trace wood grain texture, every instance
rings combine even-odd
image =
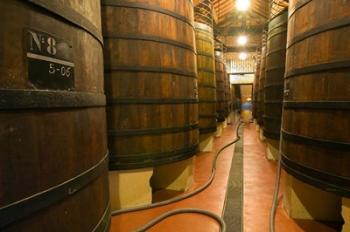
[[[261,57],[259,73],[259,79],[258,100],[257,113],[258,119],[257,117],[259,125],[263,127],[264,121],[263,123],[264,107],[264,94],[265,88],[264,90],[265,85],[266,67],[266,45],[267,35],[266,31],[263,33],[262,40]]]
[[[291,172],[295,170],[296,166],[302,170],[297,173],[292,173],[302,180],[327,190],[349,196],[350,184],[350,171],[349,167],[350,163],[350,81],[349,77],[350,43],[349,33],[350,29],[350,1],[309,1],[301,6],[302,1],[295,0],[290,2],[290,9],[288,27],[285,91],[283,115],[283,129],[286,135],[283,140],[283,151],[285,163],[285,168]]]
[[[268,28],[268,33],[266,49],[266,69],[264,99],[264,114],[263,118],[264,128],[264,136],[277,142],[280,136],[280,135],[283,95],[283,89],[285,66],[287,32],[288,12],[286,9],[269,21]]]
[[[257,60],[255,74],[253,85],[253,107],[252,109],[253,117],[258,120],[258,108],[260,103],[259,102],[259,84],[260,72],[261,56],[261,52],[259,49],[257,56]]]
[[[216,82],[214,54],[213,28],[203,23],[196,22],[195,25],[197,55],[198,85],[199,109],[199,124],[200,134],[206,134],[216,132]],[[203,135],[200,139],[204,138]]]
[[[230,84],[229,75],[227,73],[226,69],[226,65],[224,65],[224,80],[225,98],[225,103],[224,101],[225,107],[225,112],[224,114],[225,118],[228,117],[229,114],[231,110],[230,107],[232,101],[231,98],[232,98],[230,88]]]
[[[131,169],[154,166],[173,162],[191,157],[197,151],[198,137],[198,98],[195,45],[193,22],[193,10],[191,2],[187,0],[175,1],[158,1],[129,0],[125,1],[102,1],[102,21],[104,38],[105,86],[108,101],[107,118],[109,135],[108,139],[110,152],[110,169]]]
[[[216,109],[217,113],[217,121],[219,122],[223,122],[225,119],[225,105],[226,101],[225,88],[225,65],[222,61],[221,59],[217,58],[215,59],[216,83],[217,87],[216,91],[217,97]]]
[[[93,168],[107,156],[106,120],[103,87],[103,59],[102,46],[96,37],[90,31],[79,26],[74,22],[70,22],[58,16],[56,12],[38,6],[35,0],[33,4],[28,1],[6,0],[0,2],[0,8],[4,10],[0,15],[1,26],[0,37],[0,152],[0,231],[75,231],[80,232],[93,231],[103,217],[109,206],[107,167],[106,162],[97,176],[75,189],[66,189],[53,196],[53,189],[80,176],[87,177],[83,174]],[[69,42],[72,50],[72,63],[74,63],[74,84],[71,89],[61,90],[40,87],[29,80],[26,38],[28,29],[35,31],[44,32]],[[99,2],[95,0],[84,2],[74,0],[57,2],[54,10],[61,7],[94,27],[101,36]],[[36,194],[41,204],[29,204],[26,208],[19,201],[29,202]],[[10,214],[4,213],[7,208],[17,208]],[[7,225],[5,217],[11,217],[12,222]],[[89,101],[98,98],[103,98],[99,103]],[[42,194],[47,191],[47,199],[43,199]],[[53,3],[50,1],[40,1],[44,3]],[[51,78],[48,72],[45,78]],[[47,206],[40,206],[45,201]],[[34,98],[39,94],[41,98]],[[74,103],[67,101],[74,99]],[[28,213],[24,208],[29,209]]]

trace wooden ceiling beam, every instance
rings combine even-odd
[[[228,5],[228,6],[221,7],[219,8],[215,8],[214,6],[214,10],[218,16],[219,14],[221,19],[222,18],[224,17],[231,12],[232,12],[232,6]]]
[[[251,0],[251,5],[250,9],[246,12],[240,12],[236,10],[234,6],[236,0],[213,0],[214,12],[215,10],[218,20],[216,26],[217,31],[224,36],[230,34],[240,32],[243,30],[247,31],[247,33],[251,33],[258,34],[262,32],[263,28],[266,23],[269,16],[269,0]],[[284,0],[277,0],[282,1]]]
[[[233,1],[224,1],[220,0],[222,1],[214,1],[213,4],[214,7],[218,6],[227,5],[233,5]]]
[[[223,13],[226,12],[230,11],[231,13],[232,9],[230,6],[225,6],[227,7],[223,7],[215,10],[215,8],[213,9],[217,12],[215,13],[219,13],[221,15],[225,14]]]
[[[230,27],[225,29],[219,28],[218,32],[219,31],[223,36],[229,35],[228,34],[232,35],[237,34],[241,32],[242,32],[242,27]],[[244,31],[247,33],[257,34],[261,34],[264,28],[264,26],[256,26],[254,27],[250,27],[244,28]]]
[[[242,52],[256,52],[258,47],[258,46],[241,47],[236,47],[228,46],[230,47],[226,47],[225,52],[233,52],[237,53]]]

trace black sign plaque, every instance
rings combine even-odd
[[[36,87],[42,89],[65,90],[70,90],[74,89],[74,69],[72,45],[62,39],[61,39],[49,34],[32,30],[27,30],[26,33],[27,50],[28,74],[29,81]]]

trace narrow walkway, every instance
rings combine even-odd
[[[112,218],[111,232],[126,232],[133,231],[137,228],[163,213],[173,209],[186,208],[197,208],[209,210],[219,215],[222,215],[225,199],[231,163],[234,151],[234,146],[231,146],[225,150],[224,150],[218,160],[216,177],[211,186],[199,194],[193,197],[177,203],[153,209],[119,215]],[[183,232],[215,232],[219,230],[219,227],[214,220],[202,215],[194,214],[186,214],[182,215],[178,215],[165,220],[151,229],[150,231]],[[198,154],[195,159],[194,184],[192,188],[202,185],[209,177],[211,169],[211,164],[214,154],[208,152]],[[235,130],[234,126],[228,126],[224,131],[222,137],[215,139],[214,145],[216,151],[235,138]]]
[[[243,228],[243,214],[242,216],[243,208],[243,144],[244,138],[243,133],[244,129],[241,125],[239,132],[241,138],[235,145],[235,150],[231,165],[229,181],[227,190],[225,206],[224,213],[224,219],[226,226],[227,231],[234,231],[241,232]]]
[[[243,209],[243,232],[269,232],[268,219],[271,206],[274,184],[276,163],[268,161],[265,157],[265,144],[260,141],[258,137],[258,133],[252,123],[244,126],[243,153],[243,186],[244,190]],[[158,208],[120,215],[113,217],[110,232],[130,232],[143,225],[152,219],[170,210],[182,208],[198,208],[208,210],[222,216],[226,195],[230,170],[235,146],[231,146],[223,152],[218,161],[217,175],[211,186],[199,194],[189,199],[176,203]],[[172,217],[165,220],[151,229],[152,232],[217,232],[220,228],[214,220],[204,216],[196,214],[185,214]],[[330,226],[321,223],[307,220],[294,220],[288,217],[283,209],[281,201],[277,210],[276,224],[276,232],[301,232],[303,231],[332,232],[337,231]],[[214,153],[207,152],[198,154],[195,159],[194,181],[193,190],[204,183],[210,175],[211,165]],[[214,146],[217,150],[235,138],[235,131],[233,126],[228,126],[224,131],[222,137],[215,139]],[[230,228],[227,232],[239,232],[241,231]],[[224,218],[238,216],[231,213]],[[241,218],[230,218],[236,223]],[[280,192],[280,201],[283,192],[283,188]],[[228,200],[227,204],[233,203]]]
[[[254,124],[248,124],[244,130],[244,209],[243,213],[244,221],[244,232],[269,232],[268,220],[271,207],[275,178],[276,162],[268,161],[265,157],[265,144],[260,141],[258,137],[258,133],[255,128]],[[282,203],[282,197],[283,189],[281,189],[279,198],[280,200],[276,218],[276,232],[299,232],[303,231],[318,232],[328,232],[337,231],[326,225],[318,222],[307,220],[294,220],[288,217],[283,208]],[[281,187],[283,188],[283,183],[281,183]]]

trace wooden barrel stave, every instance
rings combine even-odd
[[[286,46],[287,40],[287,31],[288,11],[285,9],[273,18],[270,21],[268,27],[268,33],[266,49],[266,73],[264,91],[265,96],[264,97],[264,136],[269,139],[277,141],[280,137],[281,117],[282,113],[283,91],[283,87],[285,67]]]
[[[106,132],[105,111],[105,97],[103,93],[103,65],[101,40],[99,1],[92,1],[77,8],[78,1],[66,1],[67,4],[48,1],[34,1],[30,3],[23,1],[1,1],[0,8],[7,10],[1,14],[2,30],[0,37],[0,44],[11,44],[0,51],[1,62],[0,69],[0,132],[0,147],[4,154],[0,156],[0,187],[2,191],[0,198],[0,231],[6,231],[95,231],[107,231],[110,219],[108,193]],[[74,65],[74,79],[72,78],[73,70],[61,83],[59,78],[48,75],[50,66],[46,61],[59,65],[64,60]],[[41,45],[33,44],[36,48],[35,53],[30,45],[36,37],[43,38]],[[41,69],[34,73],[32,68],[38,66],[32,59],[41,61]],[[55,49],[56,53],[46,54],[44,49]],[[88,212],[80,210],[87,207],[93,209]],[[43,54],[39,56],[39,46]],[[65,76],[67,70],[69,64],[65,66]],[[57,58],[52,61],[48,57]],[[58,43],[52,45],[53,40]],[[49,76],[51,81],[46,81]]]
[[[200,134],[205,134],[212,133],[216,131],[216,105],[215,107],[216,99],[216,85],[215,72],[214,53],[214,49],[213,32],[211,27],[205,24],[196,22],[195,25],[197,55],[198,84],[199,110],[199,126]]]
[[[227,118],[229,114],[230,110],[230,98],[231,100],[230,91],[230,87],[229,76],[228,76],[226,71],[226,67],[224,64],[224,86],[225,92],[224,90],[225,98],[225,107],[224,114],[225,118]]]
[[[260,104],[259,101],[259,87],[260,69],[260,61],[261,63],[260,56],[262,54],[258,54],[259,59],[258,57],[257,61],[255,75],[253,86],[253,116],[257,121],[258,117],[259,110],[258,108]]]
[[[224,80],[225,75],[224,70],[225,70],[225,66],[223,62],[217,58],[216,58],[215,62],[216,66],[216,82],[217,88],[216,92],[217,98],[216,108],[217,114],[217,121],[219,122],[223,122],[225,119],[225,78]]]
[[[264,114],[265,94],[264,88],[265,86],[266,66],[266,32],[264,32],[262,42],[261,57],[259,75],[259,80],[258,99],[258,103],[259,105],[257,109],[258,121],[259,125],[262,126],[263,126],[264,122],[263,118]]]
[[[102,18],[105,46],[104,52],[105,62],[105,87],[109,105],[107,109],[109,137],[109,147],[111,151],[110,162],[110,169],[130,169],[154,166],[174,162],[191,157],[197,151],[198,137],[198,101],[194,37],[193,22],[193,10],[189,1],[185,0],[178,2],[122,1],[113,1],[104,0],[102,4]]]
[[[295,8],[301,1],[293,1],[291,7],[288,28],[292,28],[288,33],[285,89],[283,118],[283,148],[282,164],[287,171],[298,178],[308,183],[332,192],[349,197],[350,193],[349,168],[350,158],[350,110],[350,82],[348,76],[350,55],[348,34],[350,30],[350,6],[344,1],[311,1],[299,8]],[[308,15],[308,24],[304,24],[304,15]]]

